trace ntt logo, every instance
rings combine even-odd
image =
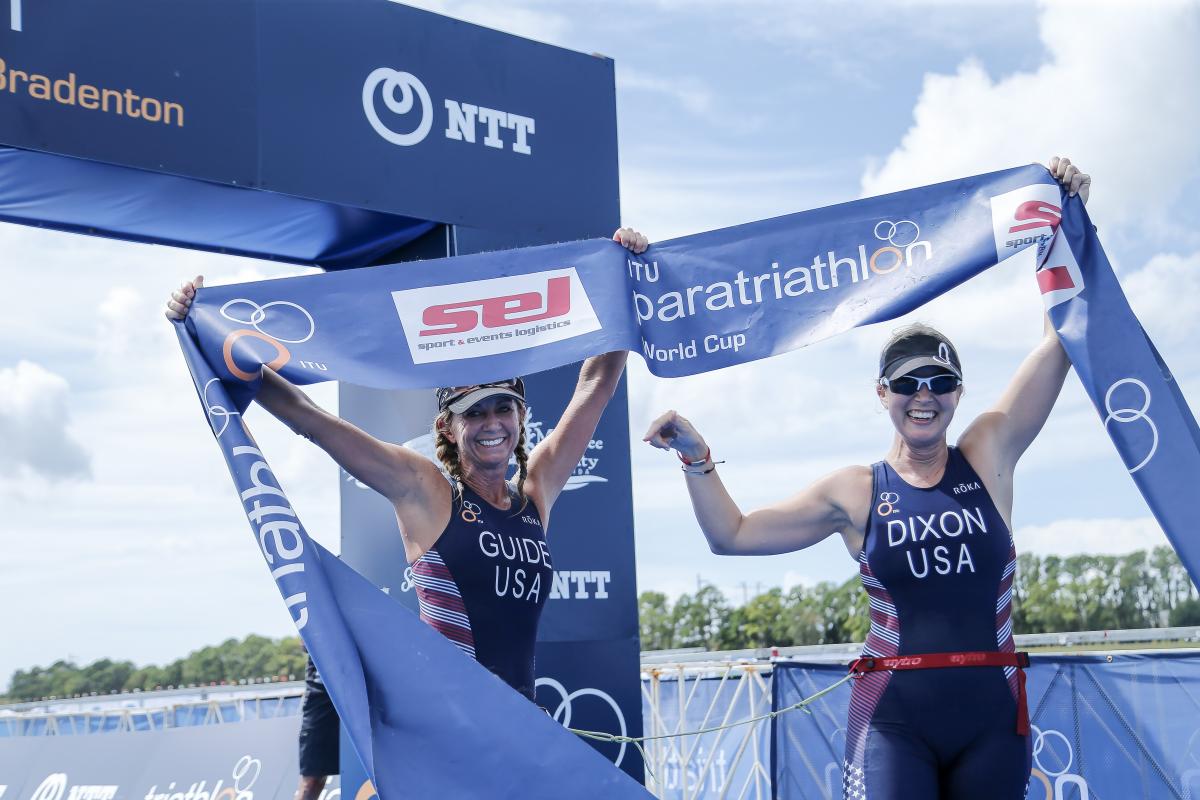
[[[378,135],[392,144],[405,147],[417,145],[424,141],[432,131],[437,110],[427,89],[421,80],[411,73],[380,66],[368,75],[362,87],[362,105],[367,121]],[[452,99],[445,99],[442,104],[445,115],[444,137],[451,140],[524,155],[532,155],[531,136],[536,132],[535,118]]]

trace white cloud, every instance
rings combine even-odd
[[[451,0],[404,0],[403,4],[413,6],[475,24],[543,42],[555,43],[563,40],[571,28],[570,19],[557,12],[513,3],[493,4],[478,2],[455,2]]]
[[[1038,69],[993,78],[979,61],[965,60],[954,75],[927,74],[913,113],[914,121],[901,142],[878,166],[868,169],[862,180],[863,195],[872,195],[1067,154],[1097,178],[1090,209],[1097,220],[1145,223],[1146,217],[1161,214],[1195,172],[1200,152],[1194,132],[1200,125],[1200,109],[1195,93],[1200,71],[1200,6],[1194,3],[1140,5],[1123,3],[1061,3],[1043,6],[1038,26],[1046,53]]]
[[[1162,345],[1194,342],[1197,326],[1200,321],[1200,252],[1184,255],[1164,253],[1152,257],[1141,270],[1124,276],[1121,281],[1133,310]]]
[[[1106,518],[1094,519],[1063,519],[1044,525],[1018,527],[1014,535],[1018,552],[1028,552],[1043,556],[1048,555],[1106,554],[1117,555],[1170,545],[1158,524],[1151,516],[1127,519]]]
[[[616,72],[616,78],[618,91],[643,91],[667,97],[688,111],[695,114],[705,114],[711,110],[713,98],[710,90],[692,80],[661,78],[645,74],[637,70],[619,65]]]
[[[0,369],[0,439],[4,444],[0,451],[0,475],[15,476],[32,473],[51,480],[85,477],[90,473],[89,454],[71,433],[69,402],[70,386],[64,378],[33,362],[22,360],[15,367]]]

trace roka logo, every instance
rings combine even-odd
[[[567,268],[537,273],[398,291],[392,293],[414,363],[428,363],[506,353],[564,340],[599,330],[601,326],[575,268]]]
[[[365,118],[378,135],[392,144],[405,147],[419,144],[426,139],[433,126],[435,109],[430,94],[421,80],[411,73],[381,66],[370,73],[363,84],[361,96]],[[444,138],[475,145],[479,129],[483,131],[482,146],[504,150],[506,132],[511,131],[511,151],[524,155],[533,154],[529,139],[535,132],[536,124],[533,117],[446,98],[442,104],[446,112]],[[394,120],[391,125],[381,118],[378,96]],[[405,132],[398,131],[397,127],[408,128]]]

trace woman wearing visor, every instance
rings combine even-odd
[[[413,450],[380,440],[317,406],[304,393],[269,369],[263,368],[263,383],[256,401],[293,430],[316,443],[350,474],[391,501],[395,509],[419,601],[421,618],[527,698],[534,699],[534,648],[538,621],[551,587],[553,571],[546,535],[553,505],[585,451],[606,406],[616,390],[628,354],[624,350],[590,358],[583,363],[574,394],[558,424],[531,454],[526,451],[524,382],[519,378],[481,385],[437,389],[438,413],[433,425],[440,467]],[[184,283],[168,302],[167,318],[184,319],[203,279]],[[646,250],[646,237],[625,227],[612,238],[636,254]],[[515,483],[507,480],[510,458],[519,464]]]
[[[928,326],[911,325],[896,332],[881,351],[876,392],[896,431],[884,459],[871,466],[851,466],[829,474],[785,501],[744,515],[721,482],[708,445],[692,424],[672,410],[653,422],[644,439],[654,446],[678,452],[696,517],[714,553],[762,556],[797,551],[838,533],[858,563],[862,583],[869,597],[871,627],[860,659],[851,666],[856,675],[850,701],[843,780],[845,798],[1015,800],[1023,799],[1030,774],[1030,736],[1024,689],[1025,654],[1016,654],[1011,629],[1011,592],[1016,556],[1011,533],[1014,466],[1043,426],[1059,394],[1070,364],[1047,318],[1043,339],[1021,365],[998,402],[969,425],[954,447],[947,444],[947,431],[963,393],[963,369],[955,348],[945,336]],[[1053,158],[1049,169],[1069,193],[1087,199],[1091,180],[1066,159]]]

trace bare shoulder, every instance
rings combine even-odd
[[[856,528],[864,527],[872,490],[873,474],[870,466],[854,465],[835,470],[820,479],[813,485],[839,513],[839,516]]]
[[[450,520],[453,490],[445,474],[433,463],[422,458],[423,463],[414,463],[410,466],[413,471],[412,490],[401,497],[395,498],[392,502],[410,561],[426,552],[434,544]]]
[[[1005,416],[1002,412],[988,411],[977,416],[958,439],[957,447],[974,470],[983,477],[998,476],[1005,473],[1005,465],[1000,463],[1001,451],[999,444],[1001,440],[1000,434],[1006,422]]]
[[[863,546],[870,515],[871,500],[873,488],[873,470],[869,466],[855,465],[842,468],[829,474],[822,480],[826,485],[830,502],[839,509],[842,522],[840,533],[847,550],[856,559]]]
[[[873,481],[873,473],[871,467],[863,465],[852,465],[835,470],[818,481],[818,485],[823,485],[829,493],[839,498],[844,497],[851,499],[857,496],[861,498],[864,503],[868,503]]]

